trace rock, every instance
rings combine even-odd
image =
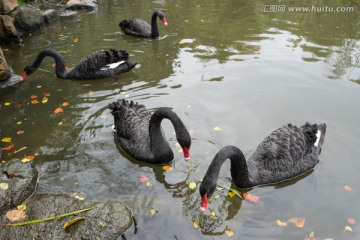
[[[66,195],[34,195],[27,203],[26,213],[27,217],[24,221],[28,221],[37,219],[41,219],[80,210],[85,208],[94,207],[91,210],[50,221],[26,225],[21,227],[0,227],[0,236],[3,236],[1,240],[26,239],[85,239],[89,240],[96,239],[116,239],[126,231],[133,223],[133,217],[132,212],[127,206],[120,202],[115,200],[91,201],[82,201]],[[81,217],[84,219],[68,227],[66,232],[63,226],[72,219]],[[10,223],[8,219],[1,218],[1,224]]]
[[[66,11],[68,10],[60,12],[59,17],[64,18],[73,18],[77,17],[77,11]]]
[[[15,26],[20,29],[26,32],[40,28],[43,22],[43,18],[40,11],[34,7],[30,6],[20,6],[17,13],[15,17]]]
[[[11,74],[11,70],[4,56],[2,49],[0,47],[0,82],[3,81],[4,81],[11,77],[12,73]]]
[[[19,3],[18,5],[17,0],[0,0],[0,14],[7,14],[15,9],[15,8],[19,6]]]
[[[50,9],[46,10],[41,13],[43,17],[45,22],[48,23],[50,23],[55,20],[58,19],[58,11],[57,11],[54,9]]]
[[[9,43],[13,43],[17,44],[20,42],[18,34],[16,29],[13,23],[13,19],[9,16],[5,15],[1,15],[0,18],[0,42],[8,44]]]
[[[90,10],[97,10],[98,6],[97,5],[97,0],[69,0],[65,6],[66,9],[75,10],[83,9]]]
[[[4,210],[12,208],[23,203],[34,191],[36,186],[38,173],[32,164],[32,162],[23,163],[18,159],[15,158],[1,166],[0,177],[0,183],[7,184],[9,188],[5,189],[0,189],[0,212],[3,212]]]
[[[11,69],[12,75],[9,79],[8,79],[5,81],[0,81],[0,90],[4,91],[5,90],[9,90],[13,88],[16,88],[21,82],[21,76],[13,74],[13,72]]]

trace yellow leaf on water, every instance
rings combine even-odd
[[[322,240],[335,240],[332,238],[325,238]]]
[[[231,199],[232,198],[235,196],[235,193],[231,191],[228,191],[228,195]]]
[[[56,125],[60,126],[64,123],[62,122],[60,122]]]
[[[71,220],[64,224],[64,226],[63,226],[65,231],[66,231],[68,227],[80,221],[84,220],[84,218],[82,217],[77,217],[79,218],[75,218]]]
[[[287,225],[287,223],[285,222],[280,221],[282,220],[277,219],[277,221],[276,221],[278,226],[283,227]]]
[[[73,42],[76,43],[78,42],[78,38],[76,38],[78,37],[74,38]]]
[[[348,232],[346,231],[350,232],[353,232],[352,228],[349,226],[345,226],[345,227],[343,231],[344,232]]]
[[[7,183],[0,183],[0,189],[5,190],[7,190],[9,186],[9,184]]]
[[[171,171],[172,169],[172,167],[168,165],[165,165],[161,168],[165,171]]]
[[[43,105],[44,104],[48,102],[48,99],[45,95],[42,100]]]
[[[4,137],[3,139],[2,137],[2,142],[6,142],[7,143],[11,142],[11,138],[9,137]]]
[[[193,224],[194,228],[197,229],[199,228],[199,222],[198,221],[194,221]]]
[[[195,189],[196,187],[196,183],[194,182],[190,182],[188,187],[190,188],[188,189]]]
[[[151,215],[154,215],[156,212],[156,210],[154,209],[152,209],[149,211]]]
[[[24,211],[22,210],[11,210],[6,213],[6,217],[12,222],[24,220],[26,217],[26,215]]]
[[[22,121],[19,121],[15,124],[20,125],[22,124]]]
[[[215,215],[217,214],[213,211],[209,214],[213,217],[217,216]]]
[[[305,218],[304,218],[293,217],[289,219],[289,223],[290,222],[296,226],[296,227],[303,228],[305,223]]]
[[[17,208],[18,210],[22,210],[25,211],[27,207],[25,204],[20,204],[22,205],[18,205]]]
[[[225,232],[225,234],[229,237],[233,236],[234,234],[234,232],[230,229],[226,229]]]
[[[20,130],[16,132],[17,135],[21,135],[25,133],[24,132],[23,130]]]
[[[146,184],[147,188],[148,187],[152,185],[150,181],[147,181]]]
[[[12,103],[8,102],[4,102],[6,103],[3,105],[8,106]]]
[[[222,129],[220,127],[216,126],[212,129],[215,131],[221,131]]]

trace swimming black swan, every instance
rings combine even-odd
[[[231,177],[235,186],[242,188],[248,188],[256,186],[274,183],[289,179],[302,174],[315,166],[318,162],[318,156],[325,137],[326,127],[326,123],[318,124],[306,124],[298,128],[298,127],[289,124],[274,131],[262,142],[246,162],[243,152],[234,146],[227,146],[223,148],[216,154],[207,171],[200,186],[200,193],[202,200],[200,210],[204,212],[211,196],[215,191],[220,170],[222,165],[226,159],[230,158],[231,162]]]
[[[139,18],[135,18],[124,20],[119,23],[119,25],[122,31],[126,34],[135,36],[140,37],[151,38],[155,38],[159,37],[159,32],[157,24],[157,17],[159,17],[164,24],[167,25],[167,22],[164,13],[158,10],[153,13],[151,21],[151,26],[145,21],[144,20]]]
[[[44,50],[39,53],[34,63],[25,67],[24,72],[22,76],[22,82],[29,75],[36,71],[42,62],[43,58],[48,56],[54,58],[56,66],[56,76],[63,79],[94,79],[110,77],[116,77],[118,74],[129,71],[138,63],[128,62],[129,54],[124,50],[120,50],[110,49],[108,50],[100,50],[96,51],[89,55],[79,62],[77,66],[72,69],[68,71],[66,70],[63,58],[61,54],[54,50]]]
[[[120,147],[129,155],[138,160],[149,163],[162,165],[171,161],[175,157],[168,143],[165,139],[161,126],[161,121],[165,118],[170,120],[174,126],[177,140],[183,150],[183,153],[186,160],[190,159],[190,152],[191,138],[185,126],[177,114],[168,108],[159,108],[152,114],[142,105],[129,101],[119,99],[117,102],[110,103],[109,107],[114,118],[114,131]]]

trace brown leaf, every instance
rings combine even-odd
[[[62,108],[58,108],[54,110],[54,113],[59,113],[63,112],[63,109]]]
[[[25,219],[26,217],[26,213],[22,210],[11,210],[6,213],[6,217],[12,222],[21,221]]]
[[[296,227],[303,228],[305,223],[305,218],[293,217],[289,219],[289,222],[293,223]]]
[[[65,107],[69,105],[69,103],[67,102],[63,102],[62,105],[62,107]]]

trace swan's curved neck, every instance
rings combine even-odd
[[[149,131],[151,148],[153,155],[154,153],[155,158],[167,156],[169,158],[173,159],[173,153],[164,136],[161,127],[161,121],[165,118],[170,120],[174,127],[177,137],[185,127],[180,119],[171,109],[167,108],[160,108],[153,113],[150,120],[149,125]]]
[[[66,74],[66,71],[64,61],[62,56],[57,52],[53,50],[42,50],[38,55],[35,61],[31,66],[37,69],[38,68],[45,57],[49,56],[53,58],[54,58],[56,66],[56,75],[60,78],[64,78]]]
[[[244,188],[251,187],[252,185],[251,180],[250,182],[249,176],[248,167],[244,156],[241,150],[233,146],[228,146],[223,148],[216,154],[205,175],[204,179],[209,177],[216,183],[217,182],[220,170],[224,162],[229,158],[231,162],[231,175],[233,182],[237,187]]]
[[[158,13],[156,12],[154,12],[152,16],[151,23],[151,33],[152,37],[157,37],[159,36],[159,32],[157,22]]]

